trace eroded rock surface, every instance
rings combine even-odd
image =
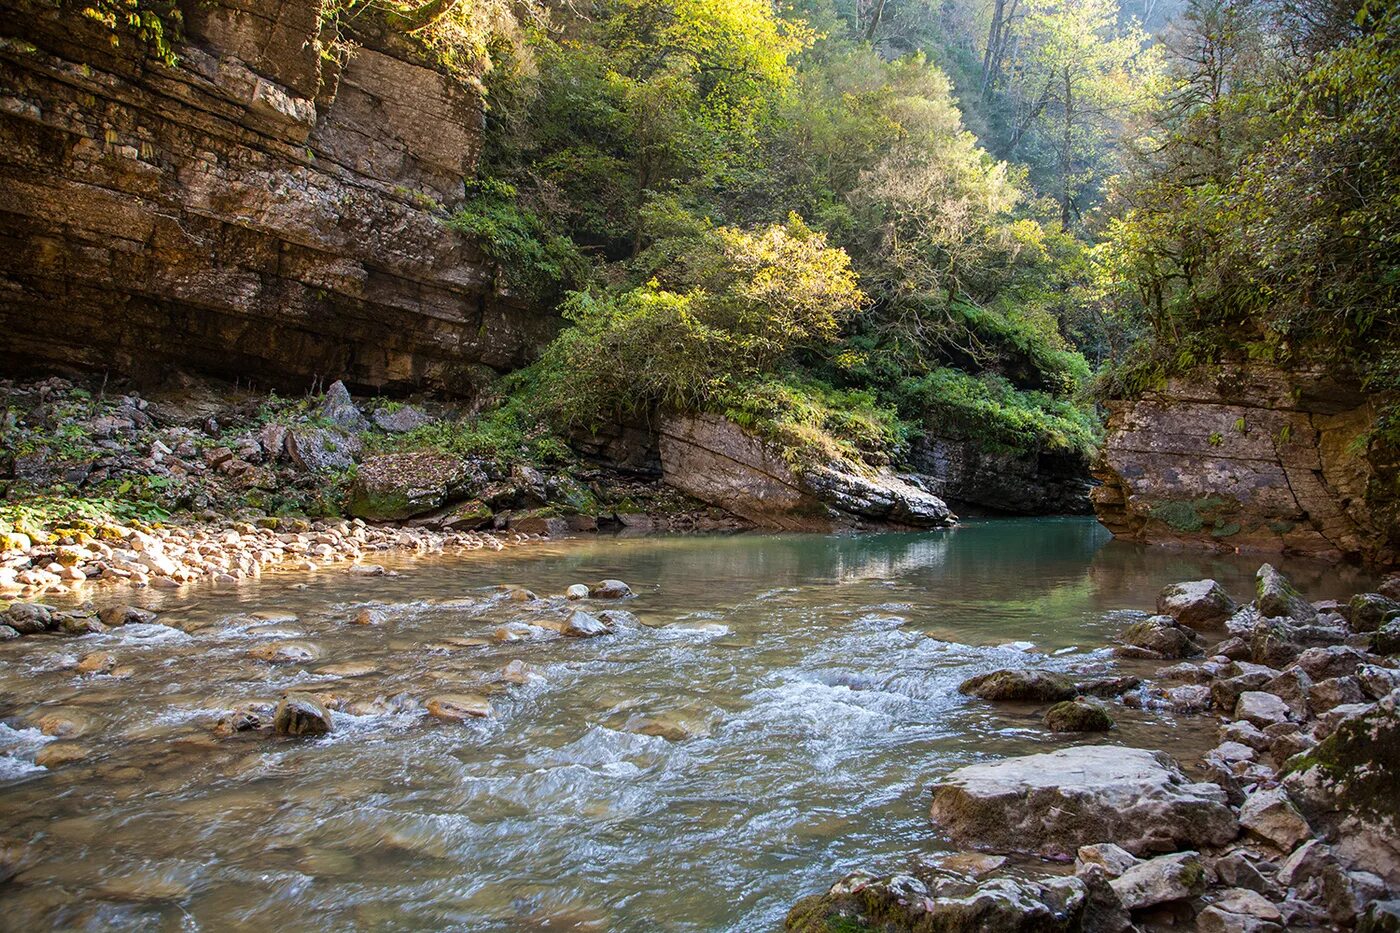
[[[1395,561],[1400,543],[1400,513],[1393,496],[1396,465],[1365,441],[1376,412],[1359,386],[1338,381],[1328,371],[1285,371],[1263,364],[1225,365],[1170,380],[1165,388],[1132,401],[1110,401],[1107,434],[1094,472],[1103,484],[1092,493],[1098,518],[1116,535],[1140,541],[1286,552],[1333,559],[1352,558],[1384,565]]]
[[[462,202],[480,150],[482,107],[480,91],[437,70],[410,44],[366,28],[374,15],[341,26],[358,46],[342,67],[326,46],[331,37],[315,0],[182,3],[187,40],[173,68],[144,57],[142,43],[127,34],[115,45],[110,32],[68,5],[4,0],[0,49],[0,183],[6,194],[0,221],[0,358],[25,365],[54,363],[159,376],[171,363],[297,391],[333,373],[360,387],[465,386],[473,363],[504,369],[520,364],[553,332],[553,319],[510,297],[497,283],[497,271],[476,246],[445,228],[441,219]]]
[[[886,469],[867,477],[835,463],[797,471],[786,462],[777,448],[725,419],[714,415],[669,417],[660,428],[659,445],[663,474],[669,484],[692,496],[762,526],[793,530],[824,530],[860,522],[907,528],[941,527],[955,523],[956,517],[941,499]]]
[[[1030,853],[1055,858],[1072,858],[1078,847],[1111,840],[1135,855],[1172,851],[1189,845],[1220,844],[1234,837],[1239,829],[1220,786],[1191,782],[1169,757],[1158,752],[1103,745],[1077,747],[961,768],[933,788],[932,819],[957,842],[993,851]]]

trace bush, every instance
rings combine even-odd
[[[551,303],[567,290],[578,286],[586,276],[587,262],[571,240],[551,232],[538,215],[517,203],[516,191],[513,186],[489,178],[468,183],[468,198],[464,205],[447,223],[451,228],[474,238],[486,254],[499,265],[509,286],[527,298],[544,303]]]

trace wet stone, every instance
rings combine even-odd
[[[981,674],[964,681],[958,688],[961,693],[992,701],[1033,702],[1053,702],[1071,699],[1076,695],[1076,689],[1070,681],[1061,675],[1032,669],[1008,669]]]
[[[449,721],[462,721],[490,717],[493,711],[489,700],[483,696],[471,694],[443,694],[429,698],[425,705],[428,712],[433,717]]]
[[[326,734],[333,730],[331,714],[318,699],[307,694],[292,693],[284,697],[279,703],[274,713],[273,722],[274,729],[279,735],[296,736],[306,736]]]

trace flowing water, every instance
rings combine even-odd
[[[17,878],[0,886],[0,927],[11,929],[386,929],[695,931],[776,929],[791,902],[858,866],[896,868],[910,855],[940,848],[927,819],[927,784],[969,761],[1059,747],[1073,740],[1040,729],[1037,710],[991,706],[956,694],[962,678],[1004,665],[1102,672],[1113,665],[1101,647],[1168,582],[1212,576],[1245,598],[1258,560],[1154,549],[1113,541],[1089,519],[973,521],[948,532],[850,537],[816,535],[579,539],[497,554],[402,562],[396,576],[275,577],[236,591],[137,595],[172,627],[136,626],[79,638],[28,637],[0,647],[0,836],[29,844]],[[209,727],[228,709],[293,687],[330,694],[343,704],[329,737],[216,736]],[[538,623],[563,617],[565,586],[607,577],[627,580],[638,594],[624,605],[639,620],[598,639],[563,638]],[[1101,741],[1161,747],[1186,758],[1215,743],[1213,721],[1118,709],[1119,727]],[[496,715],[462,725],[427,717],[421,702],[441,691],[488,693]],[[61,717],[85,758],[45,770],[32,761],[53,740],[37,727],[45,715]],[[247,657],[250,647],[281,638],[313,643],[322,655],[311,663],[273,665]],[[1334,568],[1288,567],[1313,599],[1346,594],[1361,584]],[[73,662],[94,649],[113,652],[117,675],[77,675]],[[501,644],[492,634],[507,622],[525,622],[527,639]],[[545,597],[533,603],[511,600],[498,584],[525,586]],[[383,609],[384,625],[347,624],[364,607]],[[502,681],[501,667],[519,659],[532,673]]]

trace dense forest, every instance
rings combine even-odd
[[[500,409],[460,443],[514,443],[519,430],[536,437],[665,408],[718,411],[781,442],[799,462],[810,453],[878,464],[896,458],[910,435],[927,429],[1012,451],[1091,451],[1097,436],[1096,399],[1149,387],[1170,373],[1230,356],[1353,367],[1377,392],[1397,386],[1397,159],[1397,10],[1385,3],[1198,0],[1175,4],[1081,0],[801,3],[776,9],[762,0],[612,0],[586,5],[438,4],[405,28],[487,89],[486,159],[452,227],[481,237],[510,289],[558,306],[569,325],[534,366],[503,384]],[[327,15],[365,15],[354,4]]]

